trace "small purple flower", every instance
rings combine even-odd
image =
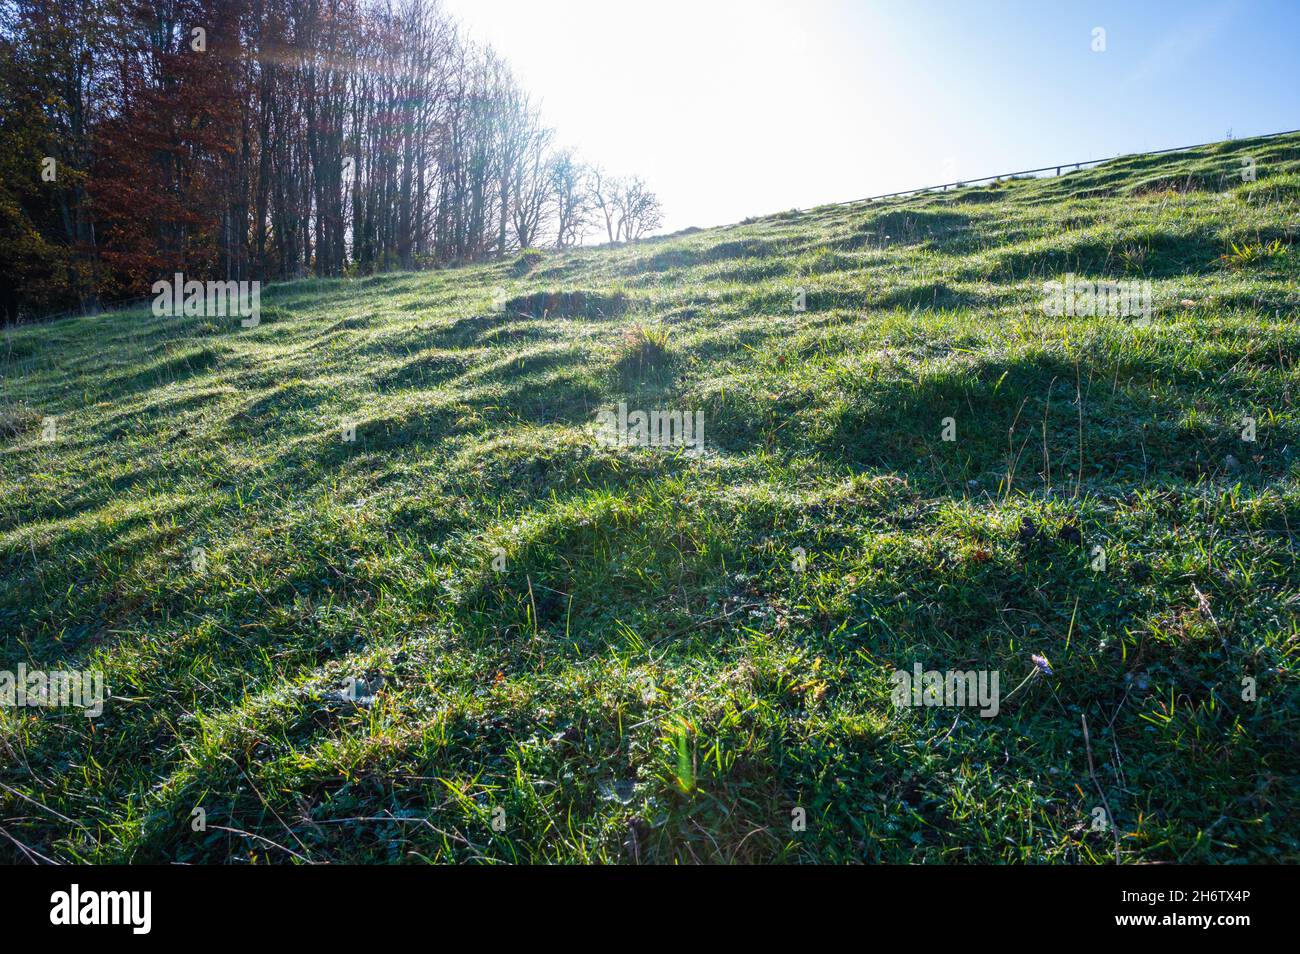
[[[1047,659],[1043,656],[1036,654],[1031,654],[1031,659],[1039,672],[1045,675],[1055,675]]]

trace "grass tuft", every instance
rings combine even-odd
[[[0,439],[12,439],[37,426],[40,419],[39,415],[27,408],[20,405],[0,405]]]
[[[614,366],[617,372],[623,377],[641,377],[666,371],[672,364],[674,356],[670,348],[671,330],[664,326],[651,326],[638,323],[625,330],[617,352]]]

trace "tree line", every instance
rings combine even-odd
[[[660,226],[660,202],[640,177],[613,177],[560,146],[536,104],[493,49],[471,42],[457,22],[431,0],[0,0],[0,316],[11,322],[63,310],[93,311],[103,304],[145,295],[153,281],[180,270],[193,279],[270,280],[421,268],[503,256],[526,247],[573,247],[593,233],[611,242],[636,240]]]

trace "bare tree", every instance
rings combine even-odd
[[[587,195],[592,206],[599,214],[605,226],[609,243],[617,242],[621,233],[620,229],[617,200],[622,187],[619,179],[609,176],[600,166],[591,168],[588,178],[588,188]]]
[[[622,181],[614,194],[614,201],[618,222],[618,228],[625,242],[636,241],[661,225],[662,209],[656,194],[650,191],[643,180],[638,175]]]
[[[612,177],[596,167],[589,174],[588,196],[593,207],[598,211],[605,226],[609,242],[635,241],[660,226],[662,210],[657,196],[647,188],[644,180],[637,176],[625,179]]]
[[[514,167],[513,203],[511,214],[517,245],[521,249],[533,246],[552,213],[551,165],[550,146],[553,136],[553,131],[540,125],[537,115],[533,114],[520,127],[520,137],[525,141]]]
[[[587,228],[591,223],[592,208],[588,188],[588,170],[574,155],[571,150],[564,150],[554,156],[550,164],[550,185],[555,210],[556,238],[555,245],[557,249],[572,247],[580,243]]]

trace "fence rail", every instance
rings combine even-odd
[[[1077,170],[1123,159],[1154,155],[1162,155],[1199,149],[1232,140],[1221,140],[1213,142],[1126,154],[1106,158],[1058,163],[1038,168],[974,178],[871,196],[860,199],[826,203],[818,207],[849,205],[895,197],[915,195],[935,191],[945,191],[950,188],[967,186],[1020,176],[1029,175],[1055,170],[1055,175],[1060,176],[1063,170]],[[1299,129],[1247,137],[1243,141],[1274,138],[1300,133]]]

